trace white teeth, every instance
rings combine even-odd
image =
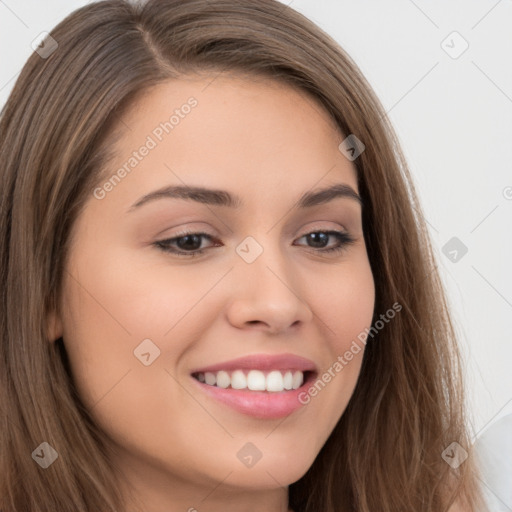
[[[264,373],[258,370],[252,370],[248,372],[247,381],[247,385],[248,389],[252,390],[256,390],[263,391],[266,389],[266,379]]]
[[[230,374],[226,371],[222,371],[215,372],[196,373],[196,378],[200,381],[212,386],[216,386],[221,388],[246,389],[258,391],[281,392],[285,390],[295,390],[302,386],[304,379],[304,374],[300,371],[281,371],[275,370],[271,371],[267,374],[259,370],[250,370],[247,374],[242,370],[235,370]]]
[[[299,388],[303,383],[303,373],[298,371],[294,373],[293,376],[292,386],[294,390]]]
[[[215,385],[216,383],[216,376],[214,373],[206,372],[204,375],[206,384],[211,385]]]
[[[283,382],[283,377],[280,371],[271,371],[267,376],[266,382],[266,386],[268,391],[277,392],[283,391],[284,387]]]
[[[231,377],[231,387],[234,389],[243,389],[247,388],[247,379],[244,373],[240,370],[235,370],[237,371],[234,371]]]
[[[217,374],[217,383],[216,381],[217,386],[223,388],[227,388],[231,384],[231,380],[229,375],[227,372],[223,371],[219,371]]]
[[[289,372],[286,372],[284,376],[283,383],[284,389],[289,390],[293,389],[292,388],[293,377],[292,372],[288,371]]]

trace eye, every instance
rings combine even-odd
[[[313,243],[313,248],[322,253],[336,253],[345,250],[348,245],[352,244],[355,240],[346,232],[342,231],[331,230],[329,231],[314,231],[302,236],[301,238],[306,238],[308,241]],[[329,248],[325,248],[330,237],[335,237],[338,241],[337,245]]]
[[[163,251],[179,256],[188,257],[192,257],[200,255],[204,253],[206,249],[202,245],[202,240],[206,239],[210,241],[215,241],[214,237],[207,233],[201,232],[183,232],[172,238],[167,239],[155,242],[154,245]],[[349,234],[343,231],[337,231],[333,230],[327,231],[322,231],[318,230],[305,234],[297,240],[304,238],[313,245],[308,247],[319,253],[337,253],[343,251],[349,245],[355,241]],[[326,248],[325,246],[328,245],[329,239],[334,237],[338,240],[335,246]],[[222,244],[216,242],[216,247]]]
[[[198,255],[203,254],[205,249],[201,247],[202,238],[205,238],[211,241],[213,237],[207,233],[201,232],[183,232],[172,238],[156,242],[155,245],[164,251],[181,256],[192,257]],[[177,249],[173,246],[178,245]]]

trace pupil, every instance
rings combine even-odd
[[[318,244],[313,246],[317,247],[315,246],[321,246],[323,247],[327,241],[328,237],[329,236],[325,233],[312,233],[308,235],[313,243],[313,244]],[[320,245],[318,245],[319,240],[320,241]]]
[[[178,246],[182,249],[191,249],[193,250],[199,248],[195,246],[199,246],[201,245],[201,241],[199,236],[197,235],[186,235],[184,236],[179,238],[177,244],[178,242]],[[193,240],[192,245],[186,243],[182,243],[183,240],[187,241]]]

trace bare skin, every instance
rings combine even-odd
[[[127,499],[136,498],[146,512],[222,511],[281,512],[288,510],[288,486],[304,476],[344,411],[356,385],[364,350],[360,350],[314,398],[282,419],[261,419],[241,412],[206,395],[191,374],[194,369],[252,354],[295,354],[313,361],[320,376],[327,371],[371,323],[375,296],[374,284],[363,236],[360,203],[347,195],[306,209],[293,207],[302,194],[340,183],[358,192],[355,167],[337,148],[345,136],[338,131],[326,112],[308,96],[273,82],[222,76],[196,77],[163,83],[146,94],[123,118],[122,135],[107,174],[110,178],[151,135],[157,143],[118,184],[90,197],[74,228],[72,246],[67,264],[60,312],[49,319],[51,340],[63,336],[80,396],[117,450],[116,467],[121,469]],[[199,186],[225,190],[241,197],[239,209],[182,199],[160,198],[129,210],[142,196],[167,185]],[[203,254],[193,257],[166,252],[155,243],[180,236],[184,229],[192,233],[205,232],[213,238],[198,238]],[[153,131],[192,96],[198,102],[160,142]],[[343,245],[335,235],[324,238],[324,247],[304,235],[332,230],[349,234],[353,241],[337,252],[325,253],[325,249]],[[133,352],[147,338],[160,350],[160,355],[146,367]],[[250,235],[264,251],[249,264],[236,248]],[[249,469],[236,454],[249,442],[258,448],[262,458]],[[169,245],[176,250],[193,252],[183,243]]]

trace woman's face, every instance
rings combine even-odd
[[[107,433],[119,453],[117,461],[134,488],[150,502],[172,490],[174,503],[183,498],[183,506],[197,506],[179,494],[203,487],[204,507],[225,491],[283,490],[307,471],[347,406],[360,372],[363,350],[344,358],[359,334],[371,324],[374,301],[374,284],[364,241],[355,167],[337,148],[344,138],[318,103],[302,93],[273,82],[232,77],[198,77],[167,82],[151,90],[123,116],[114,158],[74,226],[73,240],[66,267],[60,314],[51,319],[54,339],[62,335],[79,394],[101,428]],[[338,193],[302,198],[338,184]],[[208,191],[172,192],[172,187],[201,187]],[[318,379],[323,380],[316,393],[307,392]]]

